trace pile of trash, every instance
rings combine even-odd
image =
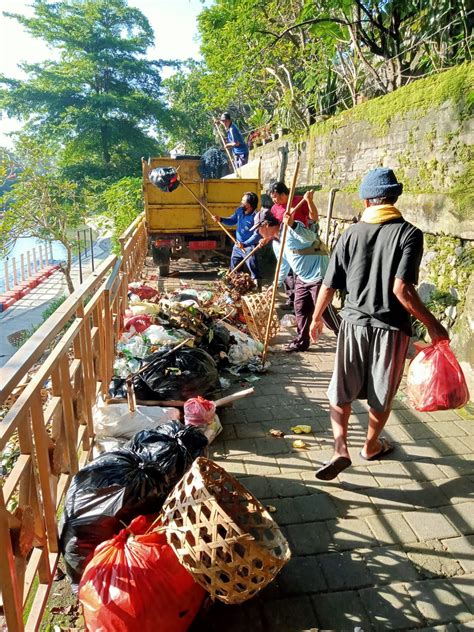
[[[74,475],[66,497],[60,530],[60,544],[67,574],[83,606],[87,628],[126,632],[133,629],[186,631],[200,609],[207,592],[214,598],[217,593],[189,568],[189,556],[182,557],[168,525],[169,513],[161,513],[163,506],[173,507],[172,495],[198,459],[207,456],[207,446],[223,431],[218,413],[219,407],[253,392],[252,388],[222,398],[222,390],[231,386],[231,376],[265,371],[261,361],[262,345],[249,336],[240,317],[239,297],[251,290],[252,279],[244,274],[228,277],[214,286],[212,292],[183,288],[176,292],[164,294],[140,282],[129,285],[129,308],[125,314],[121,335],[116,347],[114,374],[105,399],[100,395],[92,411],[95,437],[92,461]],[[236,562],[230,554],[229,561],[218,560],[209,572],[217,577],[236,572]],[[236,599],[248,598],[259,589],[260,578],[244,595],[235,594]],[[198,527],[189,542],[191,547],[203,537]],[[186,496],[180,491],[176,502],[186,504]],[[187,520],[193,522],[196,513],[190,508]],[[214,518],[220,528],[221,513],[217,512]]]
[[[260,372],[264,369],[258,360],[263,350],[261,343],[255,341],[245,330],[240,309],[240,297],[253,288],[253,281],[247,273],[239,273],[224,278],[215,285],[213,292],[184,288],[174,293],[162,294],[150,287],[142,284],[130,284],[129,308],[126,312],[123,332],[117,346],[117,355],[114,366],[114,379],[109,392],[112,399],[123,399],[124,380],[131,377],[138,392],[137,400],[156,401],[182,401],[196,395],[211,395],[220,388],[216,370],[229,371],[234,374],[246,371]],[[201,371],[207,375],[207,381],[196,383],[196,390],[189,384],[191,375],[198,376]],[[156,382],[168,382],[167,387],[156,388]],[[181,388],[178,383],[187,383],[186,388]]]

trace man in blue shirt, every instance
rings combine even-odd
[[[241,167],[248,162],[248,156],[249,152],[248,147],[244,140],[242,135],[237,126],[233,123],[229,112],[224,112],[220,118],[220,122],[225,126],[227,141],[225,146],[233,151],[235,163],[237,168]]]
[[[260,236],[258,232],[252,230],[255,216],[255,210],[258,204],[258,196],[252,192],[245,192],[241,201],[241,206],[229,217],[212,216],[214,220],[228,226],[236,226],[236,238],[237,242],[233,247],[230,265],[230,270],[234,269],[242,259],[246,257],[250,252],[260,241]],[[261,289],[262,279],[257,255],[255,252],[246,262],[251,274],[252,278],[256,283],[259,290]]]

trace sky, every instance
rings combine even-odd
[[[197,15],[202,11],[204,4],[201,0],[129,0],[129,5],[140,9],[148,19],[155,33],[155,46],[149,50],[148,57],[152,59],[176,59],[199,58],[199,45],[197,39]],[[17,21],[3,16],[3,11],[32,16],[31,0],[0,0],[0,73],[9,77],[20,78],[25,77],[18,67],[19,62],[25,61],[32,63],[40,62],[52,57],[52,52],[42,40],[35,39],[28,35]],[[6,134],[22,127],[17,120],[11,120],[3,116],[0,120],[0,146],[12,147],[11,140]]]

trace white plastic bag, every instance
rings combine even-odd
[[[215,414],[212,420],[209,424],[203,425],[195,425],[195,427],[199,429],[206,437],[208,439],[208,443],[211,444],[217,436],[221,433],[223,428],[219,418],[217,414]]]
[[[280,322],[280,325],[285,328],[293,328],[297,326],[297,322],[296,317],[294,314],[285,314],[282,318]]]
[[[166,330],[163,326],[157,325],[150,325],[143,333],[152,345],[159,345],[174,344],[180,341],[182,337],[178,335],[177,336],[175,331],[171,332]]]
[[[102,398],[98,398],[97,402],[93,410],[93,420],[95,433],[98,438],[116,438],[131,439],[138,431],[146,429],[154,429],[164,423],[174,420],[179,420],[179,410],[175,408],[168,408],[156,406],[138,406],[134,412],[130,412],[128,404],[105,404]]]
[[[257,356],[263,351],[263,344],[254,340],[254,339],[239,331],[232,329],[231,334],[236,340],[236,344],[231,344],[228,354],[230,364],[235,366],[244,365]]]
[[[153,314],[159,313],[160,309],[159,305],[154,303],[142,302],[138,302],[129,306],[130,311],[135,315],[144,314],[148,313]]]

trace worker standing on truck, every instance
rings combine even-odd
[[[242,198],[241,204],[230,217],[213,216],[214,221],[219,222],[228,226],[236,226],[236,236],[237,242],[233,247],[230,265],[230,270],[233,270],[250,252],[260,242],[261,238],[258,232],[251,230],[254,222],[255,212],[258,205],[258,196],[252,192],[245,192]],[[259,292],[263,283],[257,253],[247,259],[246,264],[249,268],[252,279],[256,282]]]
[[[224,112],[221,116],[219,120],[226,129],[226,137],[227,141],[224,146],[233,151],[236,168],[244,166],[248,161],[249,150],[247,145],[244,140],[242,135],[237,126],[233,123],[229,112]]]

